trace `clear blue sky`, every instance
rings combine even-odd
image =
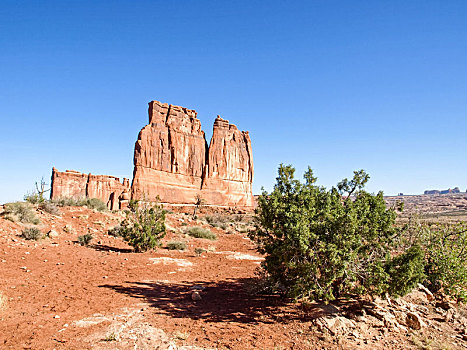
[[[95,1],[16,1],[3,0],[0,9],[0,203],[20,199],[43,176],[49,181],[52,167],[132,178],[133,147],[139,131],[147,122],[147,103],[152,99],[196,109],[209,141],[215,116],[219,114],[251,134],[255,165],[254,193],[259,193],[261,186],[271,190],[280,162],[294,164],[300,177],[308,164],[314,169],[321,185],[331,186],[361,167],[371,174],[369,191],[383,190],[386,194],[419,193],[426,189],[459,186],[466,189],[467,111],[467,1]]]

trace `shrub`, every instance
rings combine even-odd
[[[38,204],[43,202],[45,200],[38,195],[40,194],[34,193],[29,193],[24,196],[24,200],[32,204]]]
[[[181,241],[171,241],[166,244],[166,248],[170,250],[186,250],[186,243]]]
[[[50,188],[46,189],[48,186],[45,182],[43,178],[42,178],[40,182],[35,182],[35,184],[36,192],[31,192],[27,194],[24,196],[24,200],[32,204],[38,204],[42,203],[46,201],[44,194],[49,191],[50,191]]]
[[[198,227],[194,226],[196,227],[191,227],[187,229],[187,231],[188,235],[193,237],[196,238],[200,238],[212,240],[216,240],[217,238],[216,234],[208,230],[201,227]]]
[[[36,225],[40,222],[39,218],[36,216],[34,208],[28,203],[24,202],[15,202],[11,203],[6,203],[4,206],[4,214],[6,218],[14,222],[19,221],[23,223],[28,223]]]
[[[21,236],[22,237],[25,239],[30,240],[38,240],[42,238],[43,236],[41,232],[38,228],[34,227],[30,227],[23,230]]]
[[[160,246],[160,240],[166,235],[165,220],[165,213],[161,205],[156,204],[152,205],[145,203],[140,203],[137,201],[130,201],[129,208],[126,219],[124,219],[120,225],[123,239],[133,246],[136,252],[146,251]]]
[[[64,198],[59,198],[51,200],[51,204],[52,203],[60,207],[73,206],[82,206],[84,201],[84,199],[68,198],[62,197]]]
[[[108,342],[117,341],[117,335],[113,332],[109,334],[102,340]]]
[[[91,241],[92,241],[93,237],[91,234],[87,233],[87,234],[79,236],[78,237],[78,241],[80,245],[84,246],[88,246]]]
[[[195,248],[195,250],[194,251],[196,256],[200,256],[204,253],[208,251],[207,250],[203,248]]]
[[[100,211],[105,211],[107,210],[107,206],[102,200],[95,198],[87,198],[84,205],[88,207],[89,208],[94,209]]]
[[[96,198],[59,198],[51,201],[51,203],[55,204],[60,207],[71,206],[86,206],[91,209],[95,209],[99,211],[106,211],[107,207],[105,203],[101,200]]]
[[[422,227],[422,241],[425,248],[425,252],[427,264],[425,268],[426,280],[425,284],[434,292],[438,291],[442,289],[448,294],[462,301],[467,301],[467,223],[460,223],[455,225],[441,224]]]
[[[108,234],[115,237],[121,237],[123,236],[122,227],[119,225],[116,226],[108,230]]]
[[[49,201],[45,201],[39,204],[39,208],[43,209],[44,211],[49,213],[53,215],[59,215],[60,213],[60,212],[57,206],[51,202]]]
[[[316,180],[310,167],[304,176],[305,184],[293,178],[295,170],[292,166],[280,165],[277,180],[272,193],[264,192],[258,199],[258,206],[256,210],[256,229],[249,233],[249,237],[257,243],[258,251],[266,255],[262,267],[273,285],[284,291],[291,297],[306,297],[312,299],[332,300],[337,297],[351,294],[358,295],[366,294],[379,295],[387,292],[397,294],[397,283],[403,283],[403,294],[412,288],[423,279],[423,262],[418,248],[409,249],[392,258],[390,254],[395,248],[400,231],[395,226],[396,211],[386,208],[382,192],[371,194],[362,189],[370,177],[362,170],[354,172],[354,176],[351,180],[345,179],[329,190],[315,185]]]

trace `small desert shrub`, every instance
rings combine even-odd
[[[79,236],[78,237],[78,243],[83,246],[88,246],[91,241],[92,241],[93,237],[91,234],[87,233],[87,234]]]
[[[6,203],[4,206],[4,212],[5,218],[14,222],[19,221],[23,223],[28,223],[36,225],[40,222],[39,218],[36,216],[34,208],[28,203],[24,202],[15,202],[11,203]]]
[[[39,194],[35,193],[29,193],[24,196],[24,200],[32,204],[37,204],[41,203],[45,201],[43,197],[42,199]]]
[[[133,246],[136,252],[142,252],[160,246],[160,240],[166,235],[165,218],[165,213],[161,205],[156,204],[152,205],[148,203],[141,203],[137,201],[130,201],[129,208],[127,212],[127,216],[120,225],[123,239]]]
[[[51,202],[49,201],[45,201],[39,204],[39,208],[40,208],[46,212],[47,212],[53,215],[59,215],[60,213],[60,212],[57,206]]]
[[[205,221],[213,227],[218,228],[222,228],[220,229],[226,230],[228,226],[234,222],[238,222],[241,221],[243,217],[240,215],[226,215],[217,214],[213,215],[206,215],[204,218]]]
[[[34,227],[30,227],[23,230],[21,234],[21,237],[28,240],[38,240],[42,238],[43,236],[41,232],[38,228]]]
[[[166,248],[170,250],[186,250],[186,243],[181,241],[171,241],[166,244]]]
[[[212,240],[216,240],[217,238],[216,234],[208,230],[201,227],[197,227],[195,226],[187,229],[187,234],[195,238],[200,238]]]
[[[238,222],[242,222],[244,218],[244,215],[240,214],[235,215],[233,217],[233,221]]]
[[[86,201],[85,206],[87,206],[89,208],[94,209],[100,211],[105,211],[107,210],[107,206],[102,200],[95,198],[88,198]]]
[[[101,200],[96,198],[61,198],[50,201],[60,207],[73,206],[85,206],[91,209],[94,209],[100,211],[106,211],[107,207],[105,203]]]
[[[108,234],[115,237],[121,237],[123,236],[122,227],[119,225],[116,226],[108,230]]]
[[[60,207],[75,206],[83,206],[85,201],[85,199],[75,198],[70,198],[62,197],[64,198],[60,198],[52,200],[51,201],[52,203]]]
[[[116,334],[112,332],[113,333],[108,334],[103,340],[107,342],[116,341],[117,339],[117,338]]]
[[[200,256],[204,253],[208,251],[207,250],[203,248],[195,248],[195,250],[194,251],[196,256]]]
[[[245,225],[240,225],[236,226],[236,231],[238,231],[240,233],[245,233],[249,232],[249,230],[247,226]]]
[[[467,301],[467,223],[461,223],[456,225],[444,224],[425,226],[422,230],[422,244],[425,249],[425,254],[426,264],[425,269],[426,279],[425,284],[434,292],[443,289],[445,293],[462,301]]]

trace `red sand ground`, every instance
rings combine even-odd
[[[188,242],[188,249],[183,252],[161,249],[144,253],[133,253],[128,245],[120,239],[107,235],[107,230],[121,221],[122,217],[119,213],[102,213],[79,207],[61,209],[63,215],[59,217],[41,212],[41,229],[45,233],[54,228],[60,236],[36,241],[28,241],[18,237],[24,226],[0,218],[0,294],[6,302],[0,312],[0,349],[125,349],[174,348],[259,349],[326,349],[330,348],[403,349],[414,347],[413,338],[420,338],[424,333],[388,333],[384,328],[361,338],[326,336],[317,331],[312,320],[326,311],[326,307],[317,305],[305,312],[298,304],[285,302],[276,296],[257,295],[252,292],[258,281],[253,277],[260,261],[252,243],[244,233],[232,233],[191,221],[190,215],[172,214],[168,216],[168,224],[176,230],[183,229],[182,223],[210,228],[220,238],[215,241],[187,237],[181,233],[170,232],[163,241],[182,240]],[[77,236],[89,232],[95,236],[89,247],[77,245]],[[200,293],[202,300],[193,302],[191,295],[193,286],[206,287]],[[193,253],[196,246],[211,250],[199,256]],[[160,261],[150,259],[160,257],[179,259],[178,263],[172,260]],[[64,232],[65,225],[72,226],[72,232]]]

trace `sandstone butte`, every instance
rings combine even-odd
[[[115,176],[84,174],[74,171],[59,172],[54,168],[52,172],[52,182],[51,199],[66,197],[77,198],[98,198],[106,202],[110,209],[122,209],[127,205],[129,198],[140,200],[153,201],[159,198],[162,203],[177,204],[194,204],[199,196],[206,205],[242,208],[250,208],[254,206],[254,198],[252,194],[253,164],[251,141],[248,132],[238,130],[236,126],[218,116],[214,122],[212,138],[208,147],[196,111],[152,100],[149,104],[149,123],[141,130],[135,143],[133,180],[130,188],[128,179],[124,179],[122,184]]]

